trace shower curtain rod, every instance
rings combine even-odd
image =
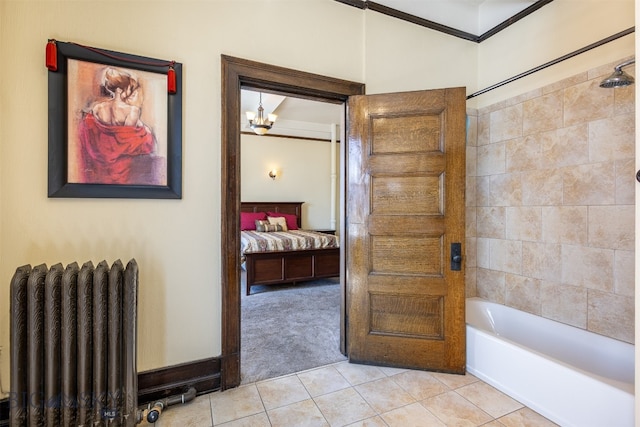
[[[634,26],[601,40],[591,44],[541,65],[507,79],[481,90],[468,95],[466,99],[470,99],[502,86],[546,68],[585,52],[632,33],[636,30]]]

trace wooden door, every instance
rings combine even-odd
[[[347,307],[348,321],[347,347],[351,362],[459,373],[465,372],[465,287],[464,283],[465,191],[465,88],[446,89],[389,94],[353,96],[349,98],[346,192]],[[452,254],[452,244],[459,244],[460,255]]]

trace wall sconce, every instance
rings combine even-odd
[[[277,176],[277,170],[274,169],[269,171],[268,176],[273,180],[275,180]]]

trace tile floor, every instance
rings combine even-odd
[[[470,374],[464,376],[369,366],[340,362],[335,364],[245,385],[226,391],[200,396],[190,403],[168,409],[155,424],[156,427],[181,426],[205,427],[216,426],[234,427],[303,426],[360,426],[364,427],[391,426],[409,427],[414,426],[477,426],[500,427],[529,426],[554,426],[557,425]]]

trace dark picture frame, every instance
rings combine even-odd
[[[48,198],[121,198],[182,199],[182,63],[161,60],[57,41],[56,46],[57,70],[48,72]],[[100,169],[86,166],[85,157],[95,164],[100,150],[87,150],[85,141],[90,138],[94,148],[103,143],[97,130],[88,131],[86,126],[77,131],[76,126],[88,115],[98,116],[97,100],[93,108],[86,99],[90,80],[100,71],[104,74],[121,72],[125,75],[144,76],[130,79],[141,89],[147,80],[147,92],[140,96],[142,116],[148,111],[156,111],[152,124],[142,123],[146,118],[137,119],[140,126],[148,131],[151,142],[138,143],[124,155],[115,160],[117,168],[116,173],[109,169],[93,173],[88,179],[85,172]],[[170,67],[175,74],[175,94],[167,90],[167,77]],[[100,99],[117,98],[110,92],[105,94],[105,89],[97,82],[91,92],[101,92]],[[76,70],[81,68],[91,71],[82,74]],[[163,115],[166,95],[166,117]],[[70,101],[69,93],[76,93]],[[148,150],[142,153],[141,146]],[[137,162],[132,166],[132,159]]]

